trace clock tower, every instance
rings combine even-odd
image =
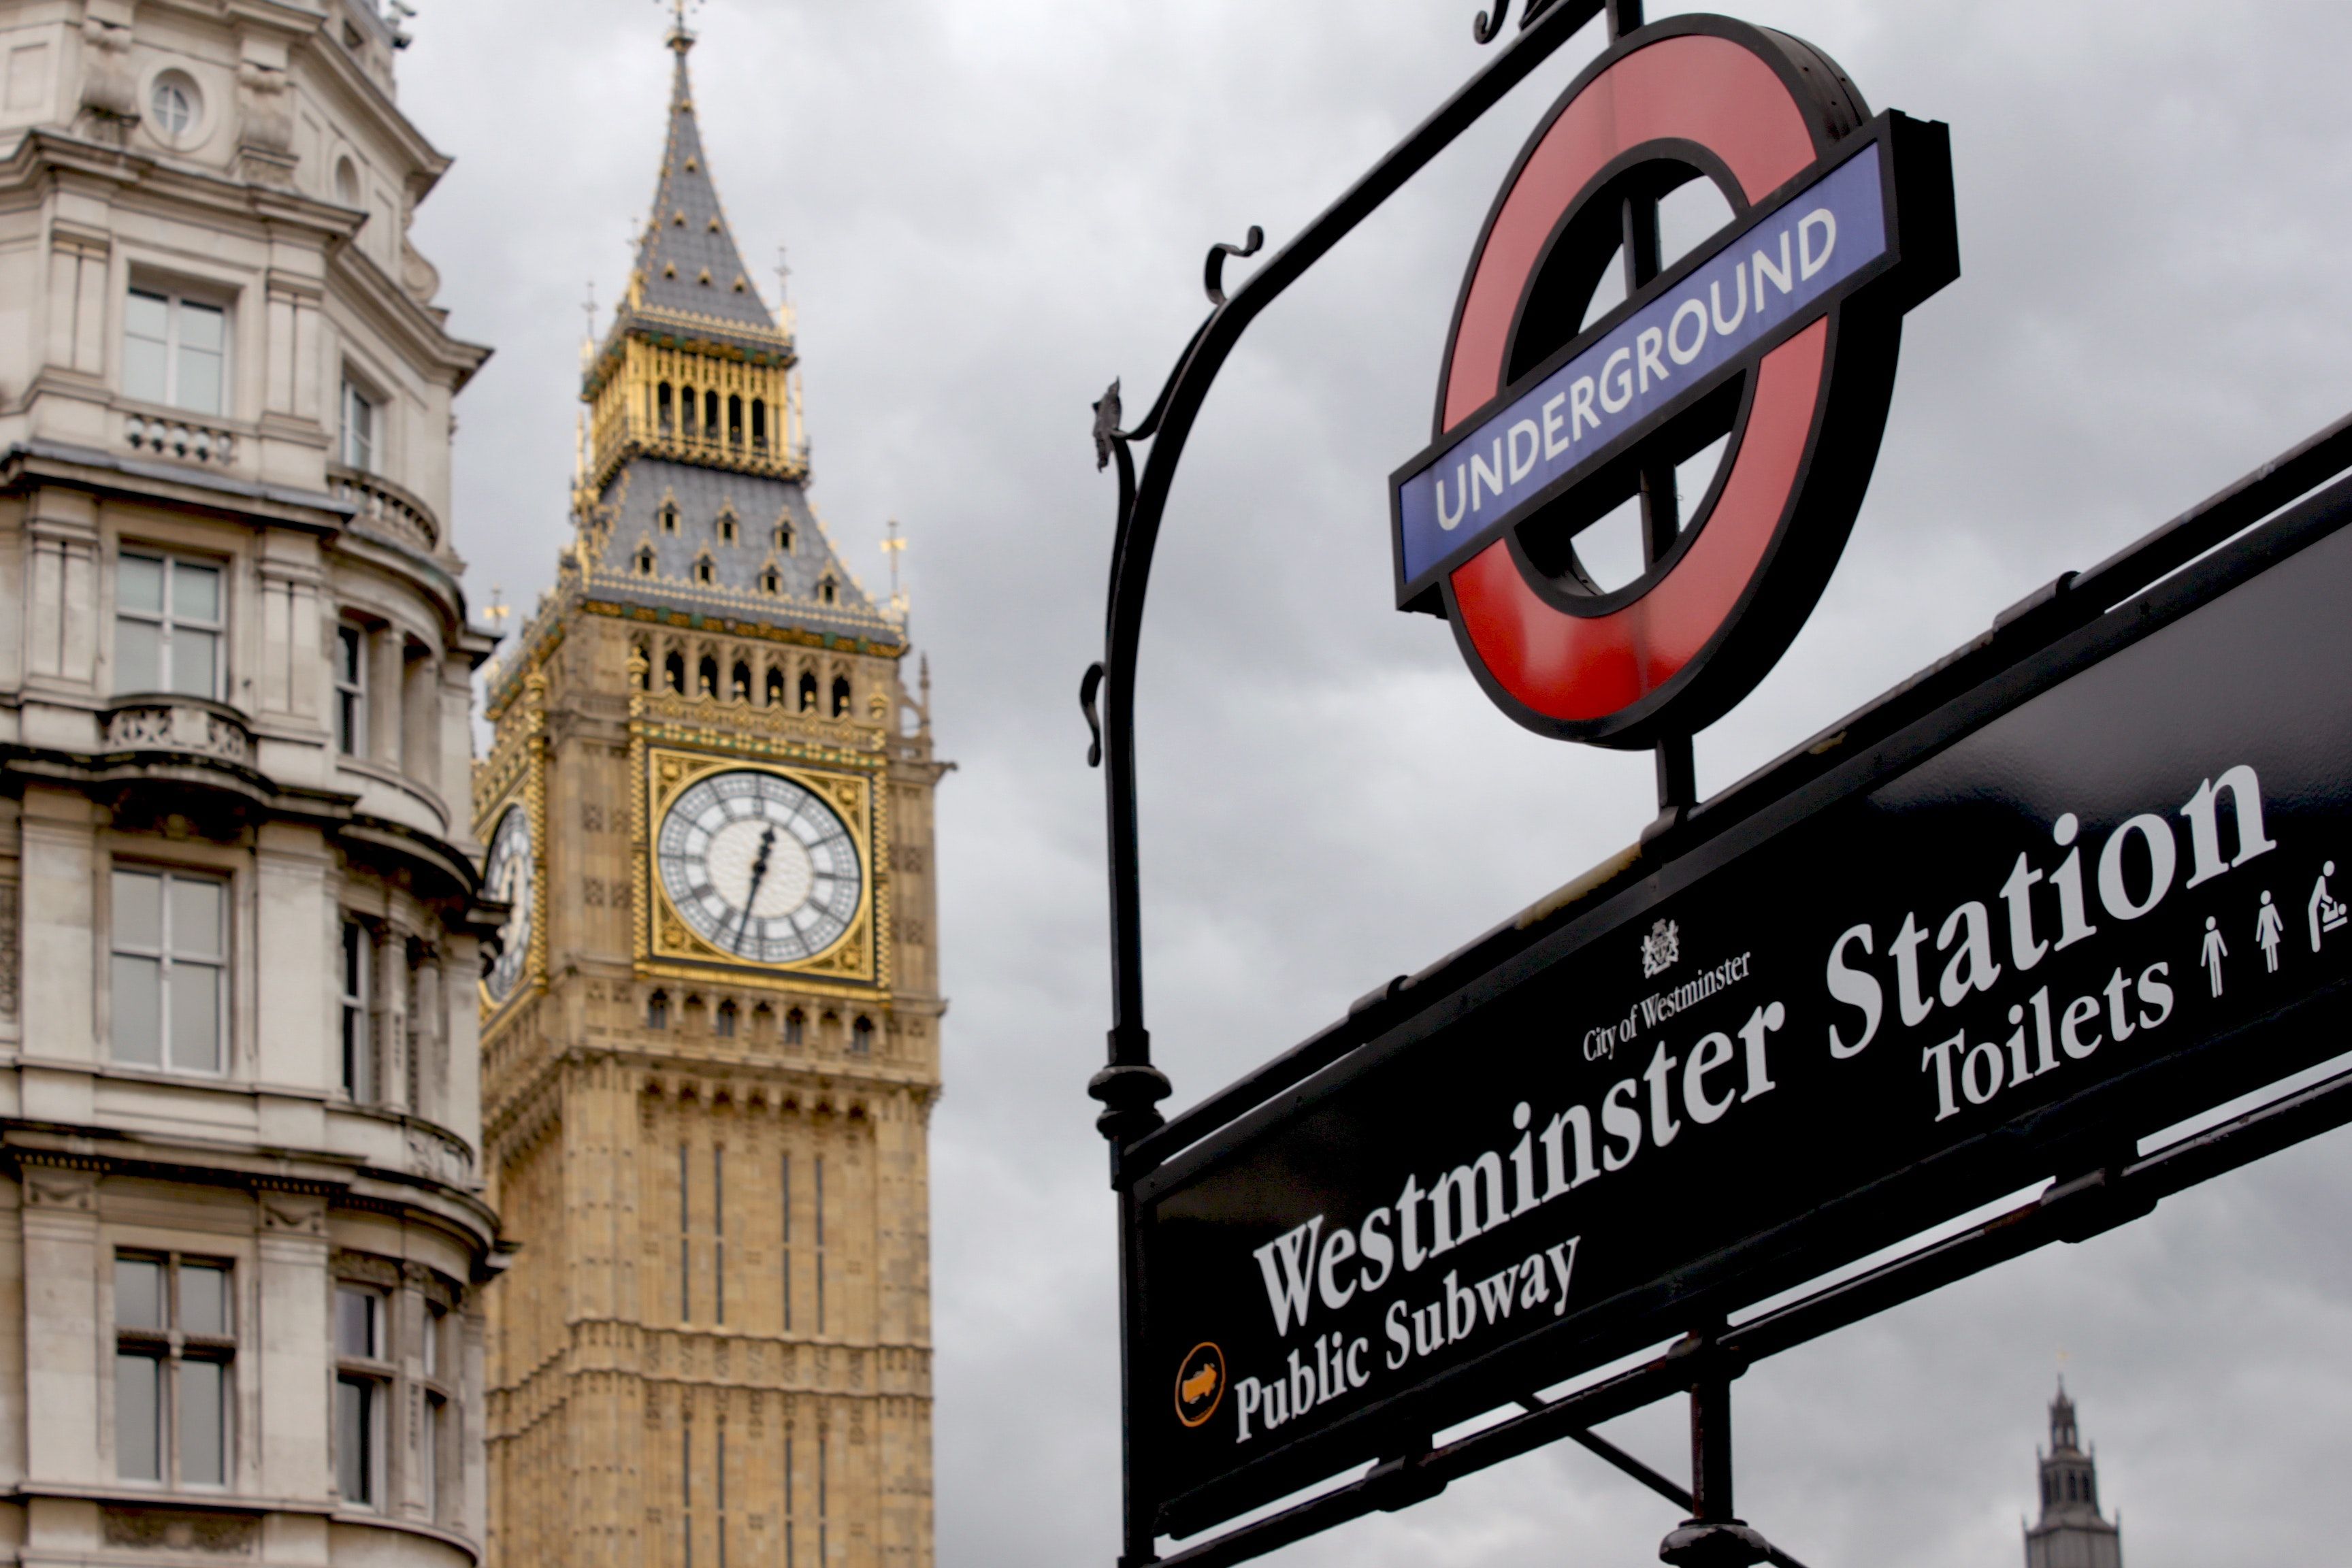
[[[500,1562],[704,1568],[921,1568],[932,1563],[927,1122],[940,1087],[932,842],[933,762],[925,681],[908,690],[904,604],[877,605],[842,563],[807,497],[809,468],[789,310],[769,311],[740,258],[699,138],[681,25],[660,179],[624,302],[584,363],[582,463],[557,582],[488,679],[495,742],[476,773],[475,809],[491,892],[512,909],[482,987],[486,1167],[516,1260],[489,1299],[490,1553]]]

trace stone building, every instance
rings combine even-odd
[[[2120,1523],[2106,1521],[2099,1510],[2095,1455],[2082,1448],[2077,1429],[2075,1407],[2062,1385],[2050,1407],[2051,1447],[2039,1459],[2042,1513],[2040,1521],[2025,1530],[2026,1568],[2121,1568]]]
[[[0,1546],[23,1563],[469,1563],[487,1520],[478,1291],[499,1258],[478,1168],[479,948],[502,911],[481,901],[468,803],[468,682],[491,642],[467,626],[447,518],[451,404],[488,352],[451,337],[406,225],[446,165],[394,100],[395,26],[367,0],[0,0]]]
[[[905,617],[862,589],[812,510],[790,316],[766,308],[730,232],[698,132],[681,26],[657,188],[623,304],[585,360],[583,463],[555,585],[488,679],[493,749],[476,774],[476,830],[489,847],[488,881],[517,911],[485,990],[486,1169],[518,1259],[490,1295],[492,1553],[499,1563],[653,1568],[928,1568],[932,1560],[927,1126],[940,1080],[932,844],[933,761],[926,696],[904,683]]]

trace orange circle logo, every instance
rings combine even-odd
[[[1192,1349],[1181,1362],[1175,1387],[1176,1412],[1181,1423],[1188,1428],[1199,1427],[1210,1419],[1221,1404],[1226,1383],[1225,1363],[1221,1349],[1215,1343],[1204,1342]]]

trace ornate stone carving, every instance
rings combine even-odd
[[[166,751],[192,752],[240,764],[250,764],[254,747],[249,731],[235,716],[197,701],[161,700],[129,703],[109,710],[102,724],[102,747],[109,752]]]
[[[95,1214],[98,1173],[89,1170],[26,1163],[23,1167],[24,1200],[27,1208],[41,1208]]]
[[[263,1228],[266,1233],[323,1236],[325,1232],[325,1202],[318,1194],[275,1190],[265,1190],[258,1195]]]
[[[251,1555],[258,1537],[257,1520],[247,1515],[109,1506],[102,1510],[102,1537],[106,1546],[143,1550],[191,1551],[225,1555]]]
[[[84,44],[84,71],[81,102],[94,128],[118,142],[125,127],[139,118],[136,79],[129,58],[133,36],[130,26],[89,16],[80,24]]]

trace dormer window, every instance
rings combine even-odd
[[[779,524],[775,531],[774,539],[775,548],[785,553],[793,552],[794,546],[794,536],[793,528],[789,522],[783,522]]]
[[[700,584],[709,584],[714,581],[714,563],[707,554],[698,558],[695,563],[694,572],[696,581]]]
[[[781,593],[781,578],[778,572],[772,566],[764,569],[760,577],[760,584],[762,592],[771,595],[775,595]]]
[[[718,518],[716,525],[718,537],[721,542],[730,544],[737,542],[738,521],[733,511],[722,511]]]
[[[653,576],[656,569],[656,560],[655,553],[649,545],[641,547],[635,558],[635,569],[640,576]]]
[[[674,502],[665,501],[657,510],[657,520],[662,532],[674,534],[677,531],[678,510]]]
[[[821,602],[829,605],[836,603],[837,595],[837,584],[829,575],[819,583],[819,597]]]

